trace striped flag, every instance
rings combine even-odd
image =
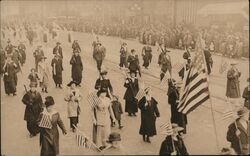
[[[76,133],[76,140],[77,146],[84,146],[82,147],[87,148],[88,147],[87,142],[88,141],[86,137],[78,133],[77,135]]]
[[[87,95],[88,104],[89,103],[91,107],[92,108],[96,108],[98,104],[99,105],[101,102],[99,98],[98,99],[97,92],[95,91],[91,92]]]
[[[42,116],[41,120],[38,126],[44,128],[52,129],[50,128],[52,128],[52,124],[50,119],[49,114],[47,114],[43,113]]]
[[[173,133],[173,131],[171,123],[167,122],[168,123],[165,123],[159,126],[163,129],[162,134],[168,135],[172,135]]]
[[[185,75],[183,82],[183,85],[180,98],[180,101],[177,107],[179,112],[186,114],[190,113],[192,111],[205,102],[210,98],[209,95],[208,83],[206,71],[206,67],[203,56],[203,49],[202,47],[203,45],[201,37],[199,37],[196,44],[196,50],[192,64],[191,68],[187,71],[186,70],[187,74],[183,74]]]
[[[172,70],[173,69],[172,71],[175,71],[177,74],[184,66],[184,64],[180,62],[178,62],[173,66]]]
[[[145,96],[145,93],[143,89],[140,89],[137,94],[135,98],[139,101],[140,100],[144,97],[142,96]]]

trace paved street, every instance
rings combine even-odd
[[[33,52],[36,47],[35,44],[33,47],[27,46],[27,59],[26,63],[22,68],[22,73],[18,74],[17,96],[7,96],[4,92],[3,80],[1,80],[1,132],[2,154],[7,155],[40,155],[39,136],[33,138],[29,138],[29,134],[26,128],[26,123],[23,119],[25,106],[21,101],[22,97],[25,93],[23,85],[29,86],[29,82],[27,78],[31,68],[34,67],[34,63]],[[159,85],[159,77],[160,69],[157,63],[158,54],[155,47],[153,47],[153,60],[149,70],[142,69],[142,78],[140,82],[144,81],[146,86],[152,86],[153,90],[153,95],[158,102],[158,106],[161,116],[156,120],[157,132],[158,134],[151,139],[151,144],[143,142],[142,138],[139,134],[140,120],[140,114],[136,117],[128,117],[126,113],[122,115],[122,122],[124,127],[121,131],[116,127],[111,130],[121,133],[122,140],[122,144],[129,154],[140,154],[155,155],[159,153],[160,146],[165,137],[161,132],[159,124],[170,121],[170,108],[167,102],[167,86]],[[75,134],[70,132],[69,123],[67,116],[67,103],[63,100],[67,90],[66,84],[71,81],[71,67],[69,63],[72,53],[71,45],[67,41],[66,35],[62,31],[59,39],[62,44],[64,58],[63,63],[64,70],[63,73],[63,89],[56,89],[51,75],[50,84],[48,90],[49,94],[41,93],[43,98],[48,95],[52,95],[55,100],[57,108],[69,133],[64,137],[60,131],[60,155],[69,155],[100,154],[93,150],[76,146],[75,138]],[[211,106],[208,100],[208,102],[199,107],[188,116],[187,134],[184,139],[184,141],[187,147],[189,154],[218,154],[216,143],[215,134],[212,115]],[[79,127],[83,131],[89,136],[92,137],[92,124],[90,108],[86,99],[87,94],[94,89],[95,82],[99,75],[94,61],[92,57],[92,35],[83,33],[73,33],[74,38],[78,40],[82,50],[81,54],[84,68],[82,86],[80,89],[83,95],[83,99],[80,105],[82,110]],[[221,60],[221,56],[213,55],[214,65],[210,79],[210,90],[213,109],[219,143],[219,150],[223,147],[228,147],[229,145],[225,137],[229,120],[221,120],[222,114],[229,106],[225,103],[226,81],[226,73],[219,74],[219,68]],[[112,37],[100,36],[100,40],[107,50],[104,66],[108,69],[108,74],[114,89],[114,93],[119,96],[124,110],[125,106],[123,98],[125,90],[123,86],[124,78],[119,67],[119,60],[120,38]],[[246,80],[249,74],[249,61],[243,60],[239,60],[239,69],[242,73],[240,80],[241,92],[247,84]],[[143,45],[133,40],[126,40],[129,50],[136,49],[140,58],[140,64],[142,64],[140,53]],[[55,40],[48,45],[43,47],[49,66],[53,57],[52,49],[55,45]],[[181,62],[183,51],[171,49],[172,64]],[[39,92],[42,89],[38,88]]]

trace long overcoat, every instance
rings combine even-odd
[[[137,101],[138,102],[135,98],[139,90],[139,86],[138,79],[135,78],[134,81],[134,83],[131,78],[127,78],[128,83],[126,83],[125,81],[124,86],[126,89],[126,91],[124,95],[124,98],[126,102],[125,105],[125,112],[131,112],[129,111],[136,112],[138,111]]]
[[[51,63],[52,69],[52,73],[54,82],[57,84],[62,84],[62,72],[63,70],[62,61],[61,59],[57,59],[53,58]]]
[[[241,73],[236,70],[237,69],[231,68],[227,73],[227,81],[226,96],[230,98],[240,98],[241,94],[240,93],[240,89],[239,78],[241,75]]]
[[[153,136],[157,134],[156,131],[155,120],[156,122],[156,117],[160,117],[160,114],[157,105],[158,103],[152,96],[150,101],[147,101],[145,95],[138,103],[138,107],[140,108],[141,112],[141,124],[139,132],[139,134],[144,135]],[[145,104],[148,103],[148,104],[146,107]]]
[[[76,56],[74,54],[71,58],[70,63],[72,66],[72,71],[71,69],[72,74],[71,75],[72,79],[78,83],[79,84],[81,83],[82,77],[83,66],[82,61],[80,55]]]

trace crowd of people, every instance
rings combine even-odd
[[[40,86],[44,94],[48,94],[48,80],[52,77],[56,88],[62,89],[63,67],[65,64],[61,43],[57,42],[52,52],[54,56],[50,64],[46,61],[47,57],[43,52],[42,45],[46,45],[49,40],[57,40],[62,38],[57,30],[60,26],[68,35],[66,41],[72,43],[72,55],[70,60],[72,81],[68,85],[70,91],[66,95],[64,99],[67,103],[68,117],[70,121],[70,127],[74,133],[79,122],[79,116],[81,113],[80,103],[83,99],[82,95],[79,89],[81,87],[83,68],[81,53],[81,49],[76,39],[72,42],[72,37],[69,31],[80,31],[70,25],[64,26],[57,24],[22,23],[13,27],[7,26],[0,30],[4,40],[8,42],[5,48],[1,47],[1,73],[3,77],[6,95],[16,95],[17,77],[17,73],[21,71],[21,66],[25,64],[26,57],[25,46],[32,46],[36,39],[39,44],[33,53],[35,64],[27,78],[30,80],[30,90],[27,90],[21,101],[26,105],[24,119],[27,123],[27,128],[31,138],[40,133],[41,155],[59,155],[59,134],[57,124],[62,130],[63,134],[67,135],[67,131],[58,112],[54,106],[56,103],[53,98],[53,93],[45,97],[45,103],[36,87]],[[142,50],[143,65],[147,71],[151,63],[152,55],[151,45],[158,45],[158,49],[161,53],[158,57],[158,63],[161,69],[160,80],[168,79],[168,102],[171,107],[171,125],[173,132],[168,134],[162,143],[160,149],[160,155],[188,155],[188,150],[184,144],[183,137],[187,132],[187,117],[185,114],[178,112],[177,107],[180,97],[181,82],[177,82],[171,77],[172,71],[172,62],[168,48],[177,48],[186,49],[183,58],[186,62],[184,67],[179,71],[179,76],[183,79],[185,71],[191,69],[192,63],[190,51],[195,48],[195,41],[196,33],[186,28],[182,25],[178,25],[175,30],[170,28],[166,29],[163,25],[160,29],[151,25],[149,28],[132,30],[129,27],[125,30],[118,25],[114,26],[118,29],[112,29],[112,25],[102,26],[101,29],[88,23],[84,26],[86,32],[98,34],[92,45],[93,49],[93,58],[96,62],[97,71],[99,71],[100,76],[93,87],[96,91],[94,95],[96,104],[93,104],[91,108],[93,124],[93,141],[101,151],[108,151],[112,147],[117,148],[121,137],[119,133],[111,132],[111,127],[114,127],[117,120],[119,129],[123,129],[121,114],[123,113],[122,102],[113,91],[112,83],[107,76],[109,72],[103,68],[103,64],[106,54],[106,49],[99,40],[98,35],[112,35],[122,37],[135,37],[139,34],[139,41],[145,44]],[[143,77],[137,51],[132,48],[130,53],[127,49],[127,43],[121,43],[119,67],[127,73],[123,85],[126,90],[123,98],[125,101],[125,111],[129,117],[137,116],[138,108],[141,114],[141,123],[139,132],[144,142],[151,143],[150,137],[156,136],[156,119],[160,117],[161,112],[157,107],[158,102],[156,98],[152,96],[152,87],[143,88],[138,82],[139,76]],[[242,126],[242,131],[237,131],[238,126],[234,127],[230,124],[227,140],[233,144],[231,146],[237,154],[249,154],[249,150],[246,146],[247,141],[244,140],[245,132],[247,124],[245,122],[247,110],[249,112],[249,86],[247,86],[244,92],[245,104],[238,112],[239,119],[235,120]],[[216,52],[218,42],[222,40],[215,41],[214,33],[218,35],[215,30],[208,30],[203,29],[202,34],[206,44],[204,51],[206,66],[210,75],[212,64],[211,52]],[[228,81],[226,97],[234,99],[241,97],[239,90],[239,81],[240,73],[235,66],[236,62],[231,62],[232,67],[228,72],[227,77]],[[234,37],[230,37],[225,40],[226,46],[233,47],[234,51],[242,39],[234,43]],[[49,127],[45,127],[40,125],[44,114],[48,114],[51,122]],[[230,57],[239,57],[240,51],[234,54],[230,53]],[[17,40],[21,41],[18,47],[11,44]],[[30,45],[24,45],[23,40],[28,40]],[[143,91],[143,96],[138,98],[139,91]],[[165,30],[158,34],[155,30]],[[210,48],[212,43],[214,43],[214,48]],[[241,145],[236,147],[235,142]],[[225,56],[229,50],[225,50]],[[52,75],[49,70],[52,69]],[[223,41],[225,36],[222,35]]]

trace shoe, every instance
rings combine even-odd
[[[59,88],[62,89],[61,85],[59,85]]]
[[[81,87],[81,85],[79,84],[76,86]]]
[[[128,113],[128,116],[132,116],[132,114],[130,113]]]
[[[143,135],[143,140],[145,143],[146,140],[145,135]]]
[[[13,93],[13,96],[16,96],[16,93]]]
[[[121,129],[125,126],[120,125],[119,128],[120,129]]]
[[[106,146],[100,146],[99,149],[102,150],[106,148]]]
[[[134,112],[133,115],[133,116],[137,116]]]
[[[48,93],[47,89],[46,88],[45,93]]]
[[[149,138],[150,137],[147,137],[146,142],[151,143],[151,142]]]

